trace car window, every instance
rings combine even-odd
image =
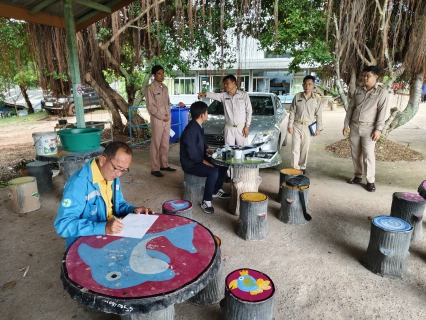
[[[273,102],[271,96],[250,96],[252,107],[252,111],[253,109],[252,115],[274,115],[274,109]],[[222,102],[216,100],[212,102],[208,108],[208,113],[212,115],[223,115],[224,111]]]

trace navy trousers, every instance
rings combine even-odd
[[[197,164],[191,168],[185,170],[186,173],[201,177],[206,177],[206,180],[204,193],[203,200],[208,201],[212,201],[212,195],[217,193],[221,189],[226,177],[228,168],[214,165],[214,167],[210,167],[203,163],[199,163],[201,164]],[[210,163],[212,161],[208,158],[204,159]]]

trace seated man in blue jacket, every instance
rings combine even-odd
[[[124,172],[128,172],[132,159],[132,151],[126,143],[119,141],[114,141],[107,146],[102,156],[90,160],[80,169],[73,174],[68,180],[63,191],[63,196],[54,225],[56,230],[59,235],[66,238],[66,247],[69,247],[74,240],[81,236],[112,234],[121,232],[123,225],[121,219],[115,217],[123,217],[130,213],[154,213],[152,209],[143,206],[139,207],[132,206],[124,200],[122,192],[119,178]]]
[[[207,104],[201,101],[197,101],[191,105],[190,110],[192,119],[185,128],[180,138],[180,159],[182,168],[184,172],[197,176],[206,178],[203,200],[201,206],[205,213],[214,213],[214,209],[211,204],[212,198],[230,199],[230,194],[226,193],[221,189],[226,177],[227,168],[216,166],[211,163],[211,158],[207,156],[213,153],[206,145],[204,139],[204,131],[201,124],[208,119]]]

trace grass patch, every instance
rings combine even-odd
[[[0,119],[0,127],[12,126],[19,125],[23,125],[35,123],[40,120],[45,118],[48,116],[47,112],[45,110],[32,114],[16,117],[18,116],[3,118]]]

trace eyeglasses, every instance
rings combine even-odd
[[[107,157],[110,162],[112,166],[114,171],[117,173],[123,173],[127,172],[127,173],[129,172],[129,168],[125,169],[116,168],[111,159],[109,155],[103,155]]]

